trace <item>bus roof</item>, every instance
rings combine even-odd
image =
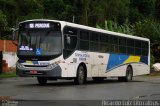
[[[104,33],[113,35],[118,36],[129,38],[134,39],[141,40],[150,41],[148,38],[140,37],[126,34],[115,32],[102,29],[100,29],[92,27],[82,25],[68,22],[64,21],[55,20],[43,19],[34,19],[32,20],[28,20],[20,22],[21,23],[27,22],[38,21],[46,21],[55,22],[59,22],[64,26],[69,26],[83,29],[93,31]]]

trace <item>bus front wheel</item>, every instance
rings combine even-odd
[[[37,77],[38,83],[41,85],[45,85],[47,82],[47,78],[43,77]]]
[[[81,64],[78,68],[76,78],[74,78],[74,80],[75,84],[80,85],[84,84],[85,80],[85,70],[83,66]]]

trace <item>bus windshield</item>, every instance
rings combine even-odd
[[[32,31],[34,30],[27,31],[23,31],[23,30],[19,32],[19,38],[18,51],[18,55],[23,56],[51,56],[61,54],[62,50],[62,36],[60,31],[56,31],[50,30],[49,31],[43,30],[38,30]]]

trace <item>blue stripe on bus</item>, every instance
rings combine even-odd
[[[109,70],[115,67],[128,63],[137,62],[141,62],[147,64],[148,64],[148,57],[146,56],[132,56],[128,55],[116,54],[110,54],[108,61],[108,64],[106,69]]]
[[[127,59],[128,59],[129,56],[125,55],[115,54],[110,54],[108,62],[107,69],[108,70],[121,64]]]
[[[146,56],[141,56],[140,62],[147,64],[148,64],[148,57]]]

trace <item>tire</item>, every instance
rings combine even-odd
[[[126,70],[126,76],[124,77],[118,77],[119,82],[120,81],[127,82],[132,81],[133,77],[133,71],[131,67],[132,66],[128,66]]]
[[[86,79],[85,70],[83,66],[81,64],[78,68],[76,78],[74,78],[74,81],[76,85],[81,85],[85,83]]]
[[[38,83],[41,85],[45,85],[47,82],[47,78],[43,77],[37,77]]]
[[[129,66],[128,66],[126,71],[126,75],[125,80],[127,82],[132,81],[133,75],[133,71],[131,67]]]

